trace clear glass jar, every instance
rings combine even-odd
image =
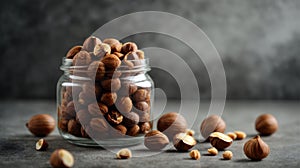
[[[130,62],[122,63],[120,67],[112,71],[99,72],[96,64],[96,71],[91,71],[88,66],[72,66],[72,59],[63,58],[63,63],[60,69],[65,72],[59,79],[57,87],[57,103],[58,129],[63,138],[74,144],[86,146],[124,146],[140,144],[143,140],[144,134],[148,132],[152,129],[151,114],[151,107],[153,103],[154,87],[153,81],[147,73],[150,69],[148,59],[138,60],[131,60]]]

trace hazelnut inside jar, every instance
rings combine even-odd
[[[140,56],[141,50],[139,50],[136,44],[131,42],[123,44],[114,38],[113,43],[109,43],[113,39],[101,40],[96,37],[88,37],[93,40],[85,40],[84,44],[77,45],[76,49],[72,48],[67,53],[67,57],[63,57],[63,63],[60,68],[64,73],[58,81],[57,90],[58,128],[61,135],[70,142],[78,145],[91,146],[124,146],[142,143],[144,135],[152,129],[151,114],[154,86],[153,81],[147,73],[150,69],[149,64],[149,59]],[[70,53],[72,53],[72,57],[69,57]]]

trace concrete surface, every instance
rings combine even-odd
[[[223,116],[227,124],[227,131],[241,130],[246,132],[248,136],[246,140],[236,141],[227,149],[233,152],[233,159],[228,161],[222,160],[222,151],[216,156],[208,156],[206,150],[210,147],[210,143],[198,143],[194,148],[200,150],[202,157],[197,161],[189,159],[188,153],[178,153],[172,147],[159,154],[146,150],[142,144],[131,148],[134,157],[128,160],[115,160],[115,153],[99,148],[90,148],[77,146],[73,145],[62,139],[57,130],[45,139],[49,141],[49,149],[44,152],[35,151],[35,142],[39,139],[29,133],[25,127],[25,123],[32,115],[40,113],[48,113],[55,117],[56,111],[55,103],[47,101],[25,101],[7,102],[0,102],[0,167],[50,167],[49,158],[52,152],[58,148],[64,148],[72,152],[75,158],[75,163],[74,167],[162,167],[257,167],[300,167],[300,110],[299,102],[281,102],[251,102],[233,101],[227,102]],[[279,131],[270,137],[263,137],[263,140],[270,146],[271,152],[269,156],[262,161],[255,162],[247,159],[242,150],[244,142],[256,134],[253,125],[256,117],[263,113],[271,113],[278,119],[279,125]],[[202,119],[207,115],[208,102],[202,102],[200,109],[195,123],[190,123],[197,133],[197,138],[199,132],[198,128]],[[178,109],[178,102],[170,101],[164,111],[173,111]]]

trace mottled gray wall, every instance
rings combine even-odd
[[[273,99],[300,99],[300,91],[300,0],[189,0],[185,1],[163,0],[134,1],[130,0],[115,1],[109,0],[100,1],[50,0],[11,0],[9,1],[1,1],[0,12],[1,25],[0,30],[0,48],[2,52],[0,56],[0,79],[1,99],[12,98],[55,98],[56,80],[62,75],[58,68],[64,55],[71,46],[82,42],[84,38],[88,36],[99,27],[110,20],[128,13],[146,10],[154,10],[170,12],[187,18],[202,28],[212,41],[220,53],[225,67],[228,85],[228,98]],[[130,37],[124,40],[132,40],[138,43],[141,47],[156,46],[167,48],[182,56],[193,69],[199,83],[201,98],[210,98],[210,83],[202,63],[189,48],[177,40],[157,34],[145,34]],[[164,89],[169,97],[178,98],[177,85],[169,85],[175,81],[165,73],[154,69],[151,74],[156,82],[156,85]]]

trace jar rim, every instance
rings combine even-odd
[[[106,73],[115,72],[113,71],[128,72],[139,72],[144,71],[146,72],[151,70],[150,66],[149,65],[149,58],[144,58],[146,59],[134,60],[126,60],[130,62],[131,62],[136,66],[129,67],[123,63],[125,62],[123,60],[121,66],[114,70],[108,71],[106,71]],[[73,59],[69,59],[65,57],[63,57],[62,60],[62,65],[60,66],[60,70],[65,71],[72,71],[76,70],[78,72],[88,72],[88,65],[84,66],[74,66],[73,63]]]

